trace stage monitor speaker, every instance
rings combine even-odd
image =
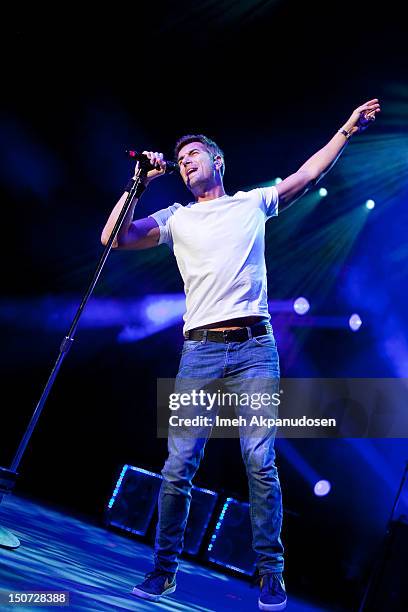
[[[147,534],[156,506],[162,479],[161,475],[134,466],[124,465],[115,487],[106,512],[105,519],[106,524],[143,536]],[[213,491],[193,486],[189,515],[184,538],[184,551],[192,555],[198,554],[218,498],[218,494]]]
[[[149,527],[156,505],[158,495],[162,480],[162,476],[143,469],[125,464],[116,484],[106,512],[106,524],[140,535],[145,536]]]
[[[252,547],[252,533],[249,509],[249,504],[245,502],[241,502],[232,498],[227,498],[223,506],[214,530],[211,537],[206,556],[209,561],[218,565],[249,576],[253,576],[256,568],[256,555]]]

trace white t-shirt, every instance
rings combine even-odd
[[[203,202],[192,202],[185,206],[178,203],[149,215],[158,223],[160,230],[159,244],[167,244],[174,252],[183,281],[186,298],[186,312],[184,316],[184,332],[216,322],[253,315],[270,319],[267,301],[267,282],[264,252],[265,220],[278,214],[278,192],[274,186],[254,189],[248,192],[239,191],[232,196],[227,195]]]

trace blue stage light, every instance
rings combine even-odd
[[[368,199],[365,204],[365,205],[368,210],[372,210],[375,206],[375,201],[371,199]]]
[[[331,489],[331,485],[329,481],[325,480],[320,480],[315,484],[314,489],[314,494],[317,496],[323,496],[327,495],[330,491]]]
[[[321,197],[326,197],[328,194],[328,192],[326,188],[322,187],[323,188],[320,188],[318,192]]]
[[[362,321],[360,317],[357,313],[355,313],[350,316],[349,321],[349,326],[352,331],[358,331],[362,325]]]
[[[307,299],[303,297],[300,297],[295,300],[293,304],[293,308],[298,315],[302,315],[306,314],[309,310],[310,309],[310,305]]]

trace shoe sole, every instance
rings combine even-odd
[[[277,604],[265,604],[258,600],[258,606],[260,610],[269,611],[280,611],[285,609],[287,605],[287,599],[285,599],[285,601],[281,603]]]
[[[138,587],[134,587],[132,591],[132,594],[140,598],[145,599],[151,601],[158,601],[164,596],[168,595],[172,593],[176,590],[176,585],[172,586],[167,589],[162,593],[158,595],[153,594],[137,588]]]

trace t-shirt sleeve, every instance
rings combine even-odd
[[[170,221],[172,217],[181,204],[176,203],[166,208],[158,211],[148,216],[153,218],[159,226],[160,234],[158,244],[166,244],[173,251],[173,240]]]
[[[277,190],[275,186],[271,186],[269,187],[260,187],[259,190],[261,198],[261,205],[267,219],[278,215],[278,211],[279,195]]]

